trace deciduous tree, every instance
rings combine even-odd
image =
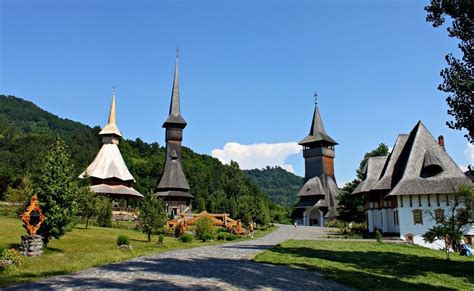
[[[139,210],[138,218],[139,218],[143,233],[147,234],[148,241],[151,241],[151,236],[157,233],[162,230],[166,222],[167,217],[165,212],[165,208],[164,204],[162,200],[156,197],[149,191],[145,196],[140,202],[138,210]]]
[[[474,52],[473,48],[474,42],[474,1],[462,0],[457,1],[449,0],[431,0],[431,4],[425,7],[427,14],[426,21],[431,22],[434,27],[442,26],[445,23],[446,17],[453,22],[447,29],[449,37],[456,38],[460,41],[458,46],[462,54],[462,59],[457,58],[451,54],[446,55],[446,60],[449,66],[442,70],[440,74],[444,82],[437,87],[440,90],[449,94],[446,100],[449,107],[448,114],[455,118],[446,123],[450,128],[460,130],[466,129],[469,132],[464,136],[472,143],[474,143]]]

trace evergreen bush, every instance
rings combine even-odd
[[[99,200],[98,205],[97,224],[102,227],[112,227],[112,205],[110,200],[106,197],[100,197]]]
[[[233,234],[228,234],[226,238],[227,241],[233,241],[239,238],[240,238],[240,236]]]
[[[162,234],[161,233],[158,237],[158,244],[163,245],[164,239],[164,235]]]
[[[185,233],[181,235],[179,239],[182,241],[180,242],[187,243],[192,242],[193,238],[193,236],[192,235],[188,233]]]
[[[227,233],[223,232],[219,232],[221,233],[218,233],[217,238],[219,240],[226,240],[227,236]]]
[[[206,233],[208,234],[204,234],[201,239],[204,242],[209,241],[214,239],[214,235],[212,234]]]
[[[130,243],[130,240],[128,236],[124,235],[119,235],[117,238],[117,245],[119,246],[123,245],[127,245],[127,247]]]
[[[209,240],[209,238],[213,238],[213,232],[214,228],[213,223],[210,217],[208,216],[204,216],[197,220],[196,224],[196,228],[195,233],[196,231],[196,237],[204,241]]]

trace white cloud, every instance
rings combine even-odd
[[[294,172],[293,165],[285,163],[286,158],[291,155],[298,154],[302,148],[296,142],[278,143],[269,144],[263,143],[247,145],[243,145],[235,142],[229,142],[225,144],[223,149],[214,149],[211,153],[212,156],[219,159],[222,163],[227,164],[232,160],[233,160],[239,163],[241,169],[253,169],[257,168],[260,169],[269,166],[279,166],[290,172]]]

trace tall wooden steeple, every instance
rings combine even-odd
[[[182,167],[181,154],[181,145],[183,137],[183,130],[187,124],[181,114],[180,105],[179,82],[179,60],[177,55],[176,60],[169,115],[162,126],[165,130],[166,150],[166,162],[163,174],[157,186],[155,195],[164,199],[167,206],[168,213],[178,214],[191,211],[191,199],[195,197],[189,193],[190,188],[186,178]]]

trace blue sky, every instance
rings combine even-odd
[[[197,152],[240,160],[243,167],[262,167],[266,164],[280,164],[300,175],[304,172],[304,160],[295,143],[308,133],[313,110],[313,92],[318,91],[320,110],[328,133],[341,144],[336,149],[336,176],[340,182],[351,180],[363,154],[383,142],[391,147],[399,133],[408,133],[418,120],[422,120],[435,137],[444,134],[448,151],[459,165],[473,163],[473,148],[469,148],[462,132],[450,130],[444,125],[447,119],[445,97],[436,89],[441,80],[439,72],[445,65],[444,56],[450,52],[458,53],[455,40],[449,39],[444,28],[436,29],[426,22],[423,8],[429,1],[217,1],[46,1],[0,0],[1,18],[0,45],[0,93],[14,95],[34,102],[49,112],[93,126],[106,124],[112,86],[117,85],[118,126],[126,137],[132,139],[139,137],[146,141],[164,143],[164,130],[160,127],[168,113],[176,46],[180,46],[180,84],[183,115],[188,122],[183,143]]]

